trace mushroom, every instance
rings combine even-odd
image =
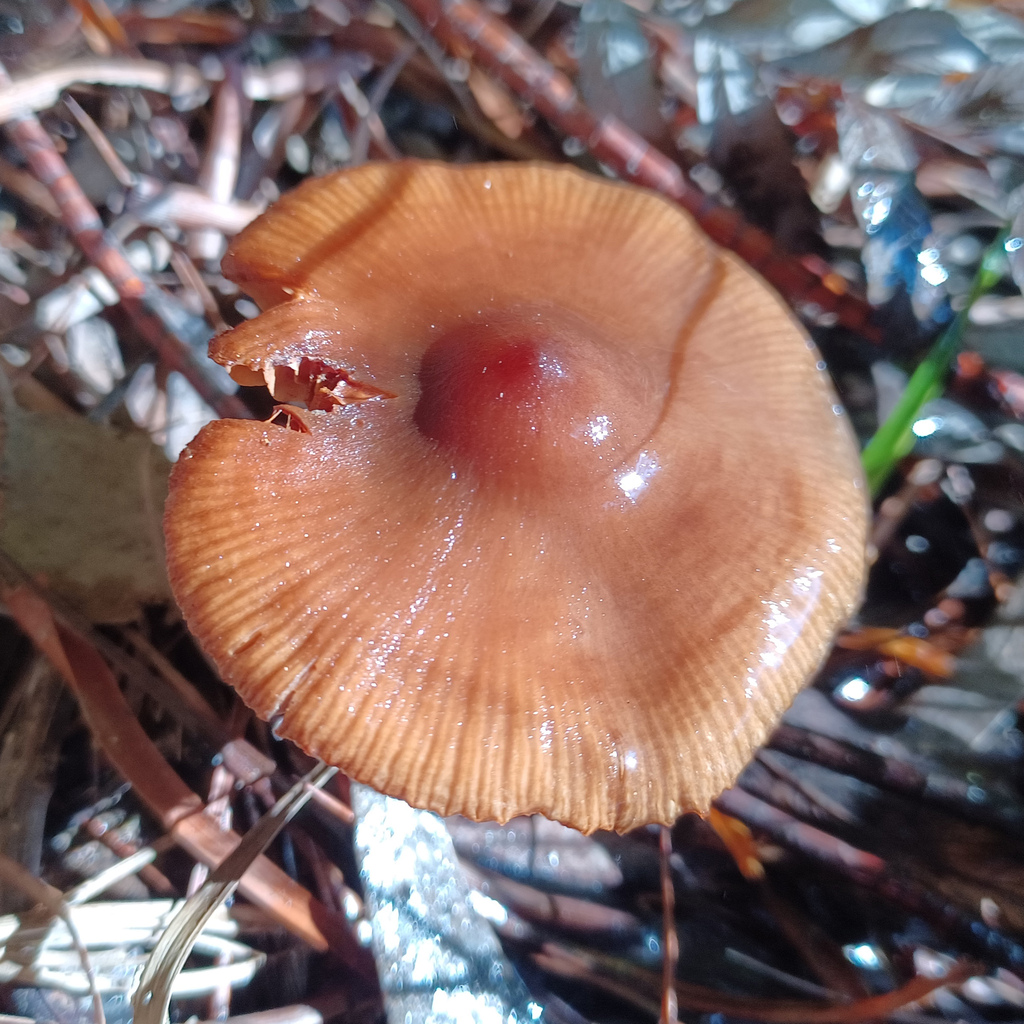
[[[280,423],[224,420],[206,426],[175,467],[166,524],[171,582],[191,630],[244,700],[284,736],[360,781],[426,809],[484,820],[537,812],[586,832],[671,821],[688,808],[702,811],[736,775],[821,659],[861,592],[867,510],[853,438],[814,348],[777,296],[737,259],[708,242],[689,217],[659,196],[560,167],[526,164],[455,166],[410,161],[366,166],[302,184],[237,237],[223,268],[267,311],[213,341],[211,353],[242,385],[266,382],[286,413]]]

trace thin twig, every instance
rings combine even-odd
[[[376,118],[388,94],[408,62],[416,52],[418,45],[416,41],[411,41],[401,49],[379,75],[367,97],[369,109],[360,120],[352,142],[352,153],[350,162],[354,167],[366,161],[369,146],[371,131],[371,118]]]
[[[101,131],[92,118],[71,95],[64,95],[64,103],[83,129],[118,182],[126,188],[133,188],[137,182],[137,177],[124,163],[105,134]]]
[[[662,824],[659,835],[659,860],[663,913],[663,936],[661,1024],[678,1024],[678,1008],[675,979],[679,948],[675,920],[675,897],[673,877],[670,863],[672,852],[672,830]]]
[[[198,178],[198,185],[214,202],[228,204],[232,203],[238,178],[243,130],[243,109],[240,79],[240,71],[237,66],[231,66],[216,94],[208,142]],[[204,227],[194,231],[189,241],[189,255],[206,260],[217,260],[222,253],[223,235],[214,228]]]
[[[58,104],[62,92],[75,84],[92,84],[142,89],[167,94],[183,100],[187,97],[195,106],[205,98],[206,86],[198,69],[185,65],[171,66],[163,62],[144,60],[127,60],[123,58],[92,58],[67,62],[60,67],[12,80],[5,74],[0,80],[0,124],[22,116],[27,112],[45,110]]]
[[[224,320],[216,299],[206,282],[186,252],[178,248],[172,248],[169,260],[171,266],[185,287],[191,289],[198,295],[208,321],[218,335],[229,328]],[[204,231],[212,231],[215,238],[219,240],[223,237],[216,229],[205,228]]]

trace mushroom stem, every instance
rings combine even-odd
[[[434,813],[416,810],[401,800],[387,797],[364,785],[352,783],[351,798],[356,817],[354,842],[372,928],[372,947],[391,1024],[437,1020],[538,1020],[542,1011],[506,958],[490,925],[470,904],[471,893],[444,822]]]

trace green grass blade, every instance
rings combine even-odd
[[[1006,235],[1002,232],[985,252],[964,306],[928,352],[911,377],[904,392],[886,420],[880,426],[863,451],[862,462],[872,495],[876,495],[885,483],[897,462],[912,449],[914,440],[912,427],[925,403],[942,393],[950,363],[960,347],[972,305],[996,285],[1003,275],[1005,267],[1003,252]]]

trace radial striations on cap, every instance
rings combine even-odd
[[[278,400],[298,404],[280,422],[218,421],[205,428],[175,468],[166,520],[171,581],[191,629],[247,704],[297,744],[371,786],[436,811],[486,819],[538,812],[585,831],[671,821],[686,809],[702,810],[729,784],[817,665],[860,594],[867,512],[854,443],[813,348],[780,301],[752,272],[708,242],[685,214],[652,194],[590,178],[570,169],[518,164],[458,167],[410,162],[365,167],[301,185],[242,234],[224,261],[225,271],[269,310],[214,342],[211,353],[243,383],[267,382]]]

